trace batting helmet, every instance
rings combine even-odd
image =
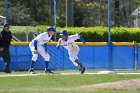
[[[47,31],[51,31],[56,32],[54,28],[55,27],[49,27],[48,26]]]
[[[67,30],[61,30],[60,33],[60,35],[63,35],[68,36],[68,34]]]

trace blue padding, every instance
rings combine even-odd
[[[10,46],[10,53],[11,57],[13,57],[17,55],[17,47],[13,45],[14,46]]]
[[[113,69],[133,69],[134,67],[134,47],[132,46],[114,46],[112,49],[112,53],[113,51],[112,56],[112,65]]]
[[[45,68],[45,62],[43,58],[43,56],[42,58],[39,54],[37,61],[35,63],[34,69],[37,70],[35,69],[42,70],[40,69],[44,70]],[[31,62],[30,60],[29,64]]]
[[[50,60],[49,67],[51,69],[63,69],[63,48],[62,48],[58,50],[56,47],[57,46],[48,46],[48,52],[50,56]],[[44,58],[39,55],[37,61],[36,60],[35,67],[33,68],[38,69],[44,69],[45,67],[45,63]]]
[[[94,47],[92,46],[80,46],[80,51],[78,56],[79,58],[79,60],[82,64],[83,62],[83,65],[87,68],[93,68],[94,66],[94,61],[93,63],[94,59],[94,55],[93,50],[94,52]]]
[[[59,50],[55,47],[57,46],[50,45],[52,46],[48,46],[48,51],[50,55],[51,58],[50,61],[49,67],[53,69],[63,69],[63,58],[64,60],[63,55],[63,50],[64,52],[63,48],[60,48]]]
[[[103,69],[108,69],[109,67],[109,51],[108,53],[109,47],[107,46],[78,46],[80,47],[80,51],[78,56],[79,60],[86,68]],[[133,69],[134,67],[134,47],[132,46],[113,46],[112,49],[112,68],[115,69]],[[16,46],[12,45],[10,48],[11,60],[11,65],[10,69],[13,70],[28,70],[30,66],[32,55],[28,45],[20,46]],[[70,60],[69,57],[67,50],[63,48],[61,48],[58,50],[55,45],[49,45],[48,48],[48,52],[50,56],[50,61],[49,68],[52,69],[77,69]],[[39,54],[39,56],[35,64],[35,69],[40,69],[44,70],[45,66],[44,60]],[[0,58],[0,70],[4,70],[4,63],[2,58]],[[138,68],[140,68],[140,46],[138,49]]]
[[[64,50],[64,62],[63,60],[64,65],[64,69],[72,69],[76,68],[70,60],[69,58],[68,51],[67,50],[63,48]]]
[[[24,56],[28,56],[32,53],[31,52],[28,46],[18,46],[17,49],[18,53],[17,51],[17,56],[20,57],[24,55]]]
[[[26,70],[24,69],[28,70],[30,65],[31,56],[23,56],[25,55],[18,57],[17,62],[17,70]],[[20,65],[19,63],[20,61]]]
[[[0,58],[0,70],[3,70],[4,69],[4,65],[3,58]]]
[[[93,52],[93,58],[94,56],[93,60],[94,64],[93,67],[96,68],[105,68],[105,69],[109,67],[109,59],[108,46],[95,46]]]
[[[137,66],[138,64],[138,69],[140,69],[140,47],[138,47],[138,63]]]

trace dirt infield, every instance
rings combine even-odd
[[[114,82],[103,83],[91,85],[85,86],[81,86],[81,88],[90,88],[88,89],[92,88],[96,88],[109,89],[140,89],[140,79],[132,79],[130,80],[125,80]]]

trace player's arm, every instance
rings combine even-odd
[[[0,39],[0,51],[3,51],[4,50],[3,46],[3,42],[1,36]]]
[[[34,53],[37,54],[38,53],[37,49],[38,51],[38,45],[37,47],[38,43],[39,42],[40,42],[42,38],[42,33],[39,37],[38,35],[34,41],[34,49],[35,47],[34,51],[35,49]]]
[[[37,54],[38,53],[37,50],[37,42],[39,41],[35,40],[34,41],[34,46],[35,50],[34,53]]]
[[[4,49],[4,44],[3,35],[1,31],[0,34],[0,51],[3,51]]]
[[[78,34],[79,38],[83,43],[84,46],[88,45],[87,44],[83,37],[82,36]]]
[[[77,34],[73,35],[71,35],[70,38],[75,41],[75,40],[80,39],[83,43],[83,45],[87,45],[86,41],[84,39],[81,35]]]
[[[44,46],[46,54],[48,53],[47,47],[47,43],[46,43],[42,46]]]
[[[61,40],[59,38],[58,43],[56,47],[58,49],[62,48],[61,47]]]

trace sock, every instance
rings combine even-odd
[[[77,58],[74,62],[78,64],[78,66],[82,66],[81,67],[83,66],[79,61]]]
[[[82,71],[80,70],[84,67],[83,66],[79,61],[77,58],[75,61],[78,65],[79,71]]]
[[[36,61],[32,61],[30,66],[30,70],[34,70],[33,69],[35,62]]]
[[[49,61],[45,61],[45,70],[47,70],[49,65]]]

